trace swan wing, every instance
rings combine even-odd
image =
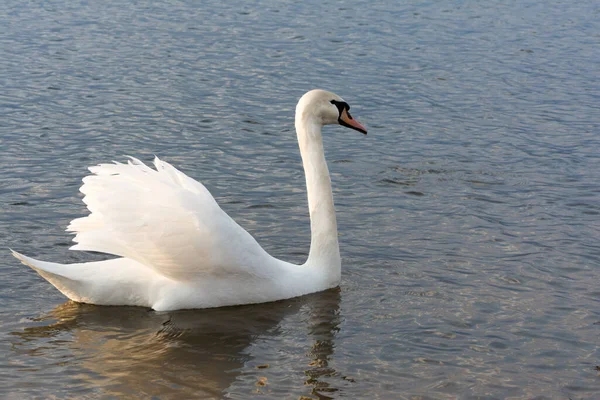
[[[156,158],[154,162],[156,170],[132,157],[128,163],[103,164],[89,168],[92,174],[82,179],[84,183],[80,190],[85,196],[83,200],[90,212],[88,216],[73,220],[67,230],[76,233],[71,249],[108,253],[132,259],[172,279],[190,281],[212,275],[238,275],[257,274],[261,263],[269,256],[251,236],[222,210],[208,190],[199,182],[189,177],[169,164]]]

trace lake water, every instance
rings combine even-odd
[[[323,1],[59,1],[29,2],[6,0],[0,4],[0,376],[0,398],[94,398],[448,399],[600,399],[600,110],[600,7],[597,1],[445,2]],[[309,232],[303,173],[293,127],[293,111],[299,96],[318,86],[342,95],[369,130],[368,136],[338,127],[326,127],[325,145],[333,182],[343,262],[343,279],[340,289],[276,303],[219,309],[159,313],[140,308],[89,306],[69,302],[47,282],[12,258],[7,247],[47,261],[72,262],[98,259],[99,255],[67,251],[72,237],[64,232],[69,220],[86,214],[78,189],[88,166],[133,155],[149,162],[156,154],[205,184],[223,207],[273,255],[300,264],[308,254]]]

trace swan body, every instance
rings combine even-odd
[[[201,183],[187,176],[169,164],[155,157],[153,169],[133,157],[126,163],[102,164],[89,168],[92,174],[84,178],[81,190],[90,215],[72,221],[67,230],[75,233],[73,250],[94,251],[119,256],[112,260],[72,264],[63,264],[39,261],[13,251],[14,256],[37,272],[71,300],[100,305],[128,305],[149,307],[158,311],[226,306],[274,301],[303,295],[338,286],[341,274],[341,263],[337,235],[337,227],[329,174],[324,155],[321,131],[323,125],[340,124],[366,133],[366,129],[348,114],[349,107],[338,95],[322,90],[312,90],[304,95],[297,104],[295,123],[306,179],[311,228],[311,244],[308,259],[304,265],[296,265],[271,257],[254,238],[223,211],[209,192]]]

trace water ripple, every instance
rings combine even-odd
[[[0,248],[11,248],[55,262],[79,262],[104,256],[66,251],[71,237],[62,231],[71,219],[86,214],[78,189],[88,166],[133,155],[150,162],[155,153],[205,184],[225,210],[254,235],[271,254],[301,264],[306,258],[310,241],[304,182],[293,126],[295,101],[309,88],[324,87],[344,95],[370,133],[366,137],[333,126],[323,132],[333,184],[344,269],[341,290],[269,305],[164,314],[129,308],[106,308],[71,304],[32,271],[22,269],[6,252],[0,262],[3,308],[0,335],[2,397],[94,397],[317,398],[451,398],[595,398],[600,389],[596,373],[599,325],[597,280],[600,261],[600,166],[597,7],[593,1],[460,4],[370,2],[359,0],[337,5],[312,1],[247,3],[167,1],[158,3],[49,1],[39,4],[7,0],[0,5],[3,33],[0,37],[0,198]]]

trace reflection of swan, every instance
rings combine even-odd
[[[86,177],[81,190],[85,195],[84,201],[91,212],[89,216],[72,221],[69,230],[76,232],[74,249],[94,251],[117,255],[124,258],[97,262],[68,265],[38,261],[13,252],[15,256],[35,270],[71,299],[80,302],[107,305],[134,305],[151,307],[157,310],[215,307],[230,305],[266,302],[298,296],[334,287],[339,284],[341,265],[338,244],[336,220],[328,169],[324,156],[321,129],[325,124],[340,124],[366,133],[365,128],[350,116],[348,104],[335,94],[320,90],[314,90],[305,94],[297,104],[295,124],[306,178],[312,238],[308,259],[304,265],[298,266],[276,259],[264,251],[252,236],[225,214],[205,187],[168,164],[156,158],[155,171],[134,158],[127,164],[105,164],[90,168],[93,175]]]
[[[250,393],[258,388],[255,384],[259,376],[272,372],[277,373],[277,363],[286,361],[288,357],[276,351],[268,358],[262,351],[254,349],[253,344],[286,340],[295,332],[302,338],[307,333],[313,343],[309,349],[301,347],[294,351],[296,357],[300,356],[300,368],[310,365],[306,373],[316,391],[325,388],[324,383],[318,381],[320,376],[335,374],[334,370],[324,369],[333,353],[333,341],[339,325],[339,291],[334,289],[299,298],[265,304],[202,310],[179,311],[158,313],[135,307],[109,308],[67,302],[39,320],[47,325],[27,328],[23,331],[12,333],[19,338],[11,344],[17,353],[10,358],[20,357],[21,364],[52,365],[44,356],[58,354],[69,361],[65,367],[77,372],[72,376],[58,378],[67,380],[76,379],[83,398],[89,389],[98,397],[137,398],[220,398],[231,390],[232,383],[238,389]],[[290,325],[282,322],[286,318],[302,325],[289,331],[285,329]],[[242,373],[244,377],[255,375],[248,384],[236,382]],[[297,386],[302,387],[307,378],[297,374]],[[256,366],[266,362],[271,364],[268,369],[257,369]],[[31,381],[38,381],[35,371],[28,374]],[[39,373],[42,381],[48,379],[43,369]],[[271,378],[267,385],[275,387],[276,381]]]

